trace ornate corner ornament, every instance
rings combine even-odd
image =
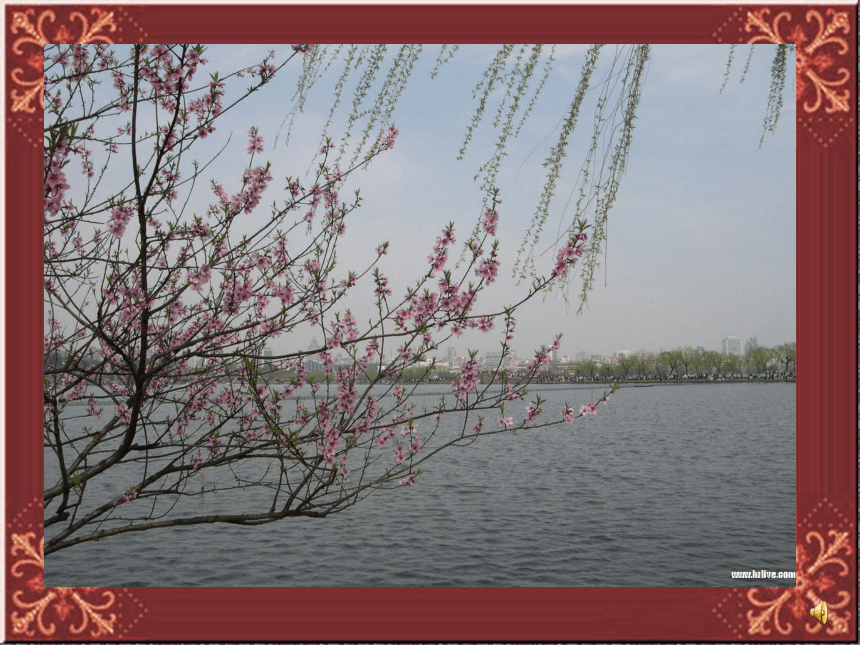
[[[796,73],[795,78],[796,102],[796,118],[799,136],[802,129],[825,149],[840,138],[843,132],[850,132],[854,123],[851,107],[853,90],[851,53],[856,35],[852,36],[852,22],[847,11],[835,9],[794,7],[778,10],[765,7],[736,8],[713,32],[712,36],[716,42],[730,44],[795,44]]]
[[[56,26],[57,14],[52,10],[44,10],[37,14],[35,8],[20,12],[13,12],[10,24],[10,39],[14,38],[11,51],[25,67],[13,67],[10,76],[10,112],[25,112],[33,115],[37,109],[44,109],[43,47],[50,43],[114,44],[114,40],[106,35],[118,30],[114,12],[95,8],[90,9],[90,18],[80,11],[71,11],[68,23],[62,22]],[[48,33],[49,26],[55,27]]]
[[[13,11],[8,22],[7,43],[11,43],[11,52],[7,59],[7,123],[20,133],[34,148],[41,149],[43,142],[42,114],[44,110],[44,46],[51,43],[112,45],[118,43],[146,42],[148,35],[133,18],[134,9],[117,6],[110,9],[56,6],[52,9],[29,8],[21,11]]]
[[[757,587],[732,589],[712,610],[736,640],[766,637],[784,640],[788,637],[801,638],[808,635],[813,640],[846,636],[856,615],[857,599],[856,579],[851,578],[855,547],[852,543],[850,527],[853,523],[828,500],[822,499],[797,525],[796,558],[796,579],[794,587]],[[810,609],[823,601],[832,611],[829,622],[823,626],[810,613]]]
[[[31,636],[53,636],[57,627],[49,615],[50,608],[58,620],[65,623],[74,614],[68,629],[71,634],[80,635],[89,630],[85,635],[92,638],[115,635],[117,617],[116,613],[107,613],[116,603],[116,595],[113,590],[88,587],[44,587],[44,574],[43,539],[35,546],[36,533],[11,534],[12,545],[10,551],[12,562],[10,572],[13,577],[21,579],[27,576],[22,589],[15,590],[11,595],[11,605],[22,612],[13,610],[10,614],[13,634]]]
[[[848,624],[852,613],[845,608],[852,606],[852,594],[845,589],[837,590],[838,584],[836,578],[848,576],[850,568],[846,559],[853,554],[848,532],[831,529],[825,538],[817,529],[807,532],[805,540],[808,545],[813,543],[817,544],[817,553],[813,559],[805,545],[797,544],[797,572],[796,587],[783,590],[772,588],[752,588],[746,594],[749,604],[762,610],[751,609],[746,612],[750,635],[770,635],[772,626],[781,636],[791,634],[793,625],[791,619],[802,622],[806,634],[817,635],[823,630],[830,636],[848,633]],[[822,602],[822,594],[828,598],[828,606],[836,611],[833,617],[833,624],[826,627],[814,620],[808,620],[810,607]],[[775,596],[774,591],[783,591]]]
[[[795,24],[792,30],[792,12],[782,11],[769,20],[770,8],[747,12],[744,28],[747,33],[760,32],[749,41],[749,44],[796,44],[796,100],[807,114],[814,114],[823,106],[826,114],[849,113],[851,93],[847,85],[851,76],[849,69],[841,65],[839,58],[848,55],[849,47],[847,39],[836,35],[841,32],[847,36],[851,32],[850,20],[847,12],[828,9],[823,13],[816,9],[807,10],[804,15],[805,23]],[[837,47],[835,52],[831,46]]]
[[[145,605],[125,588],[74,587],[44,587],[45,570],[44,547],[41,526],[41,499],[34,498],[6,525],[8,538],[6,612],[8,617],[7,632],[11,637],[30,639],[67,639],[73,641],[83,639],[119,640],[125,638],[148,612]]]

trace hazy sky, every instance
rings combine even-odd
[[[772,345],[795,340],[796,280],[794,60],[790,61],[783,115],[778,128],[759,149],[774,47],[757,46],[746,81],[739,82],[748,49],[738,48],[731,77],[720,94],[730,47],[714,45],[654,45],[627,168],[609,224],[608,251],[585,312],[577,317],[575,299],[569,307],[559,295],[531,301],[520,310],[514,347],[521,357],[563,332],[562,354],[669,349],[686,344],[718,350],[725,335],[757,336],[760,344]],[[472,176],[491,153],[495,138],[489,111],[463,162],[455,160],[476,105],[471,93],[497,46],[463,47],[432,81],[430,75],[440,48],[427,45],[399,102],[394,120],[400,132],[396,145],[351,180],[346,195],[359,186],[365,201],[349,222],[338,265],[343,269],[366,266],[380,241],[391,241],[390,251],[380,266],[398,296],[420,275],[440,229],[453,219],[460,243],[466,239],[481,211],[482,192]],[[294,122],[289,147],[284,147],[284,121],[291,108],[299,65],[289,64],[271,84],[220,122],[218,131],[194,157],[202,160],[233,131],[230,146],[208,171],[234,193],[246,156],[248,126],[256,125],[266,144],[260,160],[271,160],[274,179],[262,202],[283,201],[284,176],[305,175],[333,100],[331,89],[341,69],[330,69]],[[477,310],[511,301],[522,291],[509,277],[515,254],[535,211],[547,169],[541,167],[557,137],[559,124],[572,99],[587,45],[565,45],[559,49],[554,68],[532,117],[510,147],[497,182],[501,190],[499,237],[502,246],[503,276],[479,302]],[[574,134],[547,229],[554,233],[589,145],[594,97],[591,93]],[[205,71],[228,71],[260,61],[270,46],[210,46]],[[453,345],[461,356],[468,347],[484,351],[498,348],[499,333],[465,335]],[[273,343],[276,351],[306,346],[316,334],[311,330]],[[212,196],[204,181],[191,203],[201,215]],[[342,124],[353,96],[350,84],[337,114]],[[548,272],[555,254],[551,248],[538,260]],[[277,62],[291,53],[288,45],[276,45]],[[354,305],[359,321],[368,319],[372,310]],[[608,46],[596,78],[613,55],[614,46]],[[262,204],[250,217],[264,217]],[[578,297],[577,281],[569,293]]]

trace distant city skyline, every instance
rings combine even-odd
[[[728,336],[722,340],[722,348],[710,347],[699,344],[657,348],[619,349],[609,352],[595,352],[584,350],[574,351],[566,351],[563,347],[552,352],[551,357],[552,362],[576,362],[588,360],[604,361],[617,358],[623,355],[628,356],[641,354],[650,355],[658,355],[664,352],[690,347],[701,353],[705,351],[716,351],[724,355],[734,353],[739,356],[746,356],[751,349],[759,347],[773,348],[786,344],[796,343],[796,339],[789,339],[766,345],[759,344],[755,335],[744,340],[736,336]],[[434,352],[428,353],[427,360],[435,358],[441,366],[452,366],[457,361],[466,358],[465,344],[460,346],[449,344]],[[517,350],[512,349],[505,361],[506,366],[512,362],[528,360],[531,356],[531,352],[518,354]],[[478,357],[489,362],[501,360],[500,350],[486,350],[478,353]],[[741,350],[737,350],[738,344],[732,344],[732,351],[726,351],[727,345],[726,340],[732,338],[740,342]],[[315,351],[321,347],[315,338],[306,349]],[[343,350],[337,350],[334,356],[335,360],[346,354]],[[266,349],[264,353],[268,357],[271,350]]]
[[[563,341],[561,348],[553,352],[554,356],[552,360],[560,360],[554,357],[568,356],[574,360],[587,360],[587,357],[597,355],[604,357],[618,356],[622,354],[632,355],[640,353],[653,354],[689,347],[700,351],[717,351],[723,354],[731,353],[726,350],[726,339],[732,338],[737,340],[739,344],[733,345],[738,355],[742,356],[748,354],[750,350],[759,347],[773,348],[784,344],[797,343],[795,338],[787,339],[765,344],[759,343],[756,334],[746,338],[730,335],[720,340],[720,346],[707,346],[700,343],[656,348],[642,347],[634,350],[627,348],[608,351],[573,350],[565,348]],[[441,358],[443,349],[447,361],[453,356],[460,357],[466,355],[455,345],[447,344],[436,354]],[[482,355],[499,353],[495,350],[486,350]],[[518,351],[512,350],[515,358]],[[531,355],[520,352],[523,356]],[[536,350],[540,348],[532,348]]]

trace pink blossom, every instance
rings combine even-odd
[[[119,238],[123,235],[132,214],[132,210],[130,206],[126,205],[124,206],[117,206],[112,209],[112,217],[111,221],[108,225],[108,229],[115,238]]]
[[[508,417],[500,418],[498,422],[501,428],[508,428],[514,426],[514,422],[513,417],[509,416]]]
[[[305,57],[311,53],[315,46],[314,44],[294,44],[290,46],[294,52],[301,52]]]
[[[88,414],[96,417],[101,418],[102,414],[102,410],[97,405],[96,398],[90,397],[87,402]]]
[[[413,485],[415,481],[415,476],[413,475],[409,475],[409,476],[403,479],[399,480],[400,485],[407,487],[409,487]]]
[[[574,266],[577,260],[584,252],[584,244],[588,237],[583,233],[577,233],[566,241],[565,245],[557,251],[556,263],[551,273],[552,278],[559,276],[563,278],[567,277],[572,266]]]
[[[565,423],[569,424],[573,422],[575,418],[575,411],[571,406],[566,406],[564,410],[563,410],[561,414],[565,422]]]
[[[523,422],[527,424],[530,423],[544,411],[542,409],[530,404],[527,406],[526,413],[526,417]]]
[[[211,455],[216,457],[220,454],[220,450],[222,446],[222,442],[220,438],[216,437],[210,437],[207,441],[209,451]]]
[[[131,421],[131,414],[130,410],[126,404],[121,404],[116,407],[116,416],[122,421],[127,423]]]
[[[597,407],[594,403],[590,403],[582,406],[581,405],[580,412],[583,415],[597,415]]]
[[[211,266],[207,264],[203,264],[196,275],[189,275],[188,281],[192,286],[191,288],[196,291],[200,291],[203,285],[204,285],[210,281],[212,275],[211,270]]]
[[[124,505],[137,498],[137,491],[133,490],[123,494],[122,497],[114,502],[113,505],[116,506],[121,504]]]
[[[258,135],[258,131],[256,127],[252,127],[248,132],[249,140],[249,144],[247,150],[248,155],[263,151],[263,138]]]
[[[477,362],[473,359],[463,363],[460,368],[459,375],[459,379],[455,380],[452,385],[452,391],[459,401],[466,401],[469,392],[477,390],[478,377]]]
[[[375,277],[376,288],[374,292],[377,297],[383,297],[392,295],[392,290],[388,286],[388,279],[380,274]]]
[[[496,251],[492,251],[490,258],[483,258],[475,271],[476,276],[484,279],[488,284],[494,282],[498,274],[498,269],[499,263],[495,256]]]
[[[477,323],[479,328],[481,332],[486,333],[492,329],[494,325],[493,321],[485,316],[478,319]]]
[[[484,214],[484,217],[482,225],[484,232],[495,237],[499,218],[498,212],[495,209],[487,208]]]
[[[380,141],[380,148],[393,148],[396,139],[399,134],[399,132],[395,126],[389,126],[386,136],[385,134]]]

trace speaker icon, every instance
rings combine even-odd
[[[823,600],[818,605],[814,607],[810,610],[810,614],[822,625],[825,625],[829,619],[830,613],[826,604]]]

